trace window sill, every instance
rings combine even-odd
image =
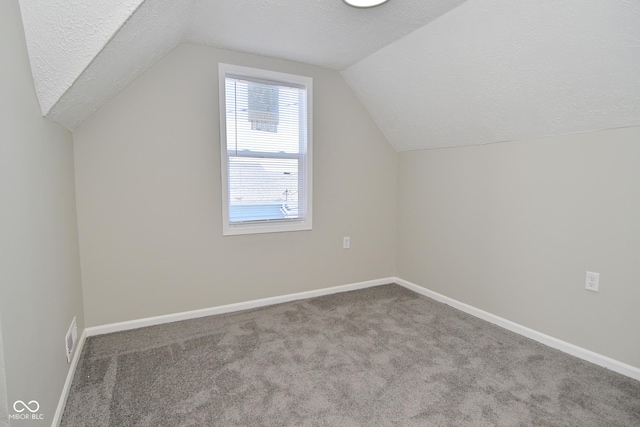
[[[223,236],[227,236],[253,234],[274,233],[282,232],[305,231],[310,231],[312,228],[310,221],[280,221],[272,223],[264,222],[252,224],[223,225]]]

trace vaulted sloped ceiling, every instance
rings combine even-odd
[[[20,0],[37,95],[45,115],[72,130],[178,43],[197,43],[313,64],[341,71],[397,151],[516,140],[618,127],[640,125],[640,1],[626,0],[390,0],[379,8],[353,9],[339,0],[120,0],[116,2],[103,0]]]
[[[518,140],[636,125],[640,125],[640,1],[602,0],[471,0],[434,22],[387,46],[347,69],[343,74],[397,150],[458,146]]]
[[[191,1],[161,0],[122,0],[117,2],[106,0],[36,0],[21,0],[21,8],[36,91],[44,115],[72,130],[154,63],[171,50],[180,42],[190,17]]]

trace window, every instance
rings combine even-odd
[[[312,78],[223,64],[219,64],[221,127],[221,146],[223,213],[223,235],[310,230],[312,222],[311,104]]]

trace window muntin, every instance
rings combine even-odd
[[[223,191],[223,234],[241,234],[311,229],[311,84],[311,78],[228,65],[220,63],[222,161]]]

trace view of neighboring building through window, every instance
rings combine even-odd
[[[223,64],[220,64],[222,161],[224,218],[223,223],[223,234],[238,234],[311,229],[311,157],[310,114],[311,78]]]

